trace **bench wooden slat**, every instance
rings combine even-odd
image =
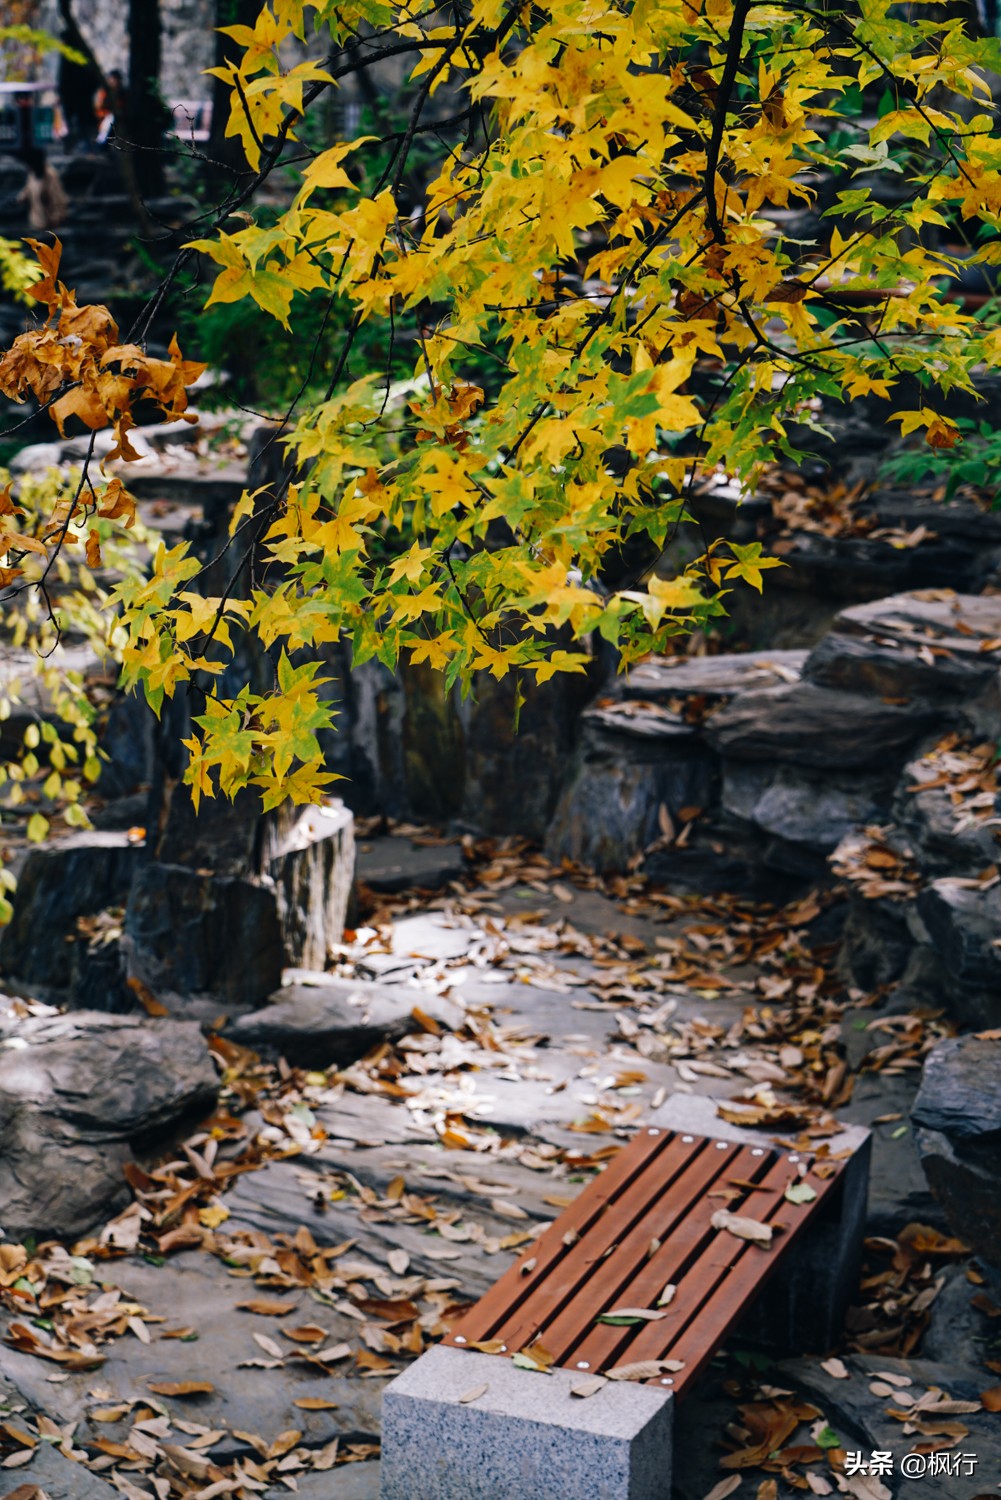
[[[677,1331],[661,1357],[681,1360],[685,1367],[675,1378],[675,1391],[680,1394],[697,1379],[719,1345],[738,1322],[757,1292],[778,1266],[784,1254],[837,1183],[837,1176],[821,1180],[810,1172],[805,1179],[818,1195],[808,1204],[793,1204],[783,1196],[791,1181],[797,1180],[794,1167],[784,1156],[775,1163],[765,1181],[773,1191],[749,1194],[739,1212],[767,1223],[782,1223],[783,1229],[768,1248],[756,1247],[726,1232],[718,1237],[718,1248],[713,1248],[720,1274],[697,1314]]]
[[[697,1145],[683,1143],[662,1132],[660,1144],[663,1148],[627,1190],[620,1192],[575,1244],[564,1247],[564,1254],[530,1297],[523,1300],[496,1330],[514,1352],[533,1342],[549,1319],[572,1298],[578,1319],[584,1315],[591,1321],[607,1304],[602,1290],[621,1245],[638,1224],[659,1218],[658,1208],[676,1180],[692,1162]],[[611,1251],[608,1267],[600,1265]],[[652,1234],[647,1229],[645,1242],[648,1246]],[[544,1339],[547,1353],[556,1354]]]
[[[668,1281],[645,1278],[645,1295],[636,1294],[636,1284],[664,1248],[650,1256],[651,1242],[668,1240],[677,1250],[692,1237],[701,1203],[710,1202],[705,1195],[722,1179],[739,1169],[750,1171],[756,1164],[736,1144],[718,1152],[711,1143],[697,1137],[690,1145],[676,1136],[669,1149],[686,1155],[685,1169],[662,1195],[655,1195],[646,1213],[618,1243],[600,1271],[581,1295],[564,1308],[557,1318],[539,1329],[540,1341],[558,1364],[586,1362],[590,1368],[598,1368],[587,1351],[576,1347],[596,1334],[604,1334],[610,1347],[626,1341],[634,1329],[597,1324],[598,1316],[623,1306],[652,1306]],[[711,1206],[704,1217],[707,1232]]]
[[[641,1174],[647,1164],[667,1146],[671,1136],[664,1132],[653,1138],[645,1133],[614,1158],[602,1172],[535,1241],[453,1329],[445,1343],[469,1343],[490,1339],[505,1316],[525,1300],[567,1250],[564,1237],[571,1229],[583,1236],[612,1200]],[[525,1269],[529,1261],[535,1262],[529,1271]]]
[[[571,1363],[594,1370],[607,1369],[616,1363],[651,1358],[661,1359],[677,1325],[678,1309],[688,1306],[697,1307],[701,1301],[697,1280],[691,1279],[688,1269],[707,1245],[711,1245],[720,1237],[709,1221],[724,1201],[706,1196],[718,1185],[723,1186],[731,1179],[754,1180],[769,1168],[768,1157],[762,1152],[756,1156],[751,1146],[718,1153],[710,1142],[708,1151],[703,1154],[718,1167],[701,1195],[694,1196],[677,1228],[665,1225],[661,1248],[642,1266],[614,1304],[622,1306],[653,1307],[667,1285],[684,1283],[684,1293],[677,1308],[644,1330],[593,1323],[582,1343],[573,1352]],[[637,1352],[640,1335],[646,1332],[656,1354]]]
[[[495,1340],[509,1356],[537,1343],[555,1366],[603,1372],[625,1363],[668,1359],[683,1362],[684,1369],[662,1379],[680,1395],[698,1376],[820,1202],[839,1182],[841,1163],[825,1178],[807,1175],[817,1197],[806,1204],[789,1203],[784,1192],[812,1158],[771,1147],[653,1128],[642,1130],[455,1326],[444,1342],[461,1347]],[[711,1225],[712,1216],[724,1204],[731,1212],[784,1227],[767,1250]],[[599,1323],[598,1318],[621,1307],[654,1308],[668,1283],[678,1288],[665,1317],[624,1326]],[[736,1188],[737,1197],[709,1196],[723,1187]]]

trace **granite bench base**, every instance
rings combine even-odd
[[[546,1375],[519,1368],[503,1357],[439,1346],[431,1349],[387,1386],[384,1400],[380,1500],[530,1500],[669,1500],[671,1492],[671,1444],[674,1400],[671,1392],[655,1386],[611,1381],[594,1394],[580,1399],[570,1392],[586,1378],[578,1372],[557,1369]],[[472,1401],[461,1399],[486,1386]]]

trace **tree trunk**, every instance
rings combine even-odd
[[[165,186],[162,146],[167,114],[160,92],[162,32],[159,0],[129,0],[129,36],[130,58],[126,118],[123,131],[117,131],[120,147],[131,160],[132,173],[137,189],[144,197],[162,194]]]
[[[240,140],[236,136],[227,137],[226,132],[230,111],[230,88],[222,79],[212,78],[212,112],[211,133],[207,154],[219,167],[214,173],[214,186],[218,191],[233,186],[237,179],[249,170]],[[216,0],[215,9],[216,40],[215,45],[215,67],[238,62],[244,50],[233,38],[218,29],[241,24],[253,28],[260,11],[259,0]]]

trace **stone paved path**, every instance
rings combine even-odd
[[[998,1323],[971,1306],[979,1274],[948,1239],[921,1172],[906,1120],[925,1050],[944,1030],[934,1017],[895,1015],[893,996],[846,995],[835,971],[839,902],[807,894],[781,914],[729,900],[656,895],[637,882],[580,883],[514,853],[480,868],[478,884],[437,894],[397,894],[339,954],[333,977],[296,975],[316,1046],[310,1058],[301,1015],[272,1016],[261,1063],[232,1038],[248,1034],[246,1017],[215,1045],[226,1089],[218,1113],[167,1162],[132,1177],[137,1201],[108,1229],[81,1242],[74,1262],[55,1246],[41,1252],[54,1312],[28,1333],[102,1362],[81,1369],[27,1352],[10,1296],[0,1354],[8,1492],[31,1480],[52,1500],[161,1495],[376,1496],[380,1394],[387,1378],[443,1331],[456,1308],[481,1293],[617,1145],[678,1091],[740,1100],[769,1114],[778,1096],[795,1101],[800,1120],[777,1132],[793,1138],[828,1115],[874,1125],[875,1142],[866,1279],[835,1365],[800,1359],[767,1368],[732,1351],[718,1361],[689,1408],[676,1461],[676,1500],[701,1500],[729,1477],[738,1497],[846,1492],[871,1500],[895,1493],[897,1481],[848,1479],[836,1469],[839,1450],[906,1449],[901,1407],[961,1401],[917,1420],[981,1460],[975,1477],[908,1481],[907,1500],[991,1493],[1001,1477],[1001,1417],[969,1409],[998,1378],[982,1361],[998,1357]],[[774,1430],[793,1399],[816,1408],[768,1470],[745,1460],[753,1432]],[[380,850],[382,862],[406,868],[411,854]],[[343,1058],[359,1035],[367,1055]],[[733,1449],[744,1467],[719,1467]],[[879,1371],[910,1383],[887,1386]]]

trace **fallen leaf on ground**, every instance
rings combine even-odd
[[[703,1498],[703,1500],[725,1500],[739,1488],[742,1481],[740,1475],[731,1475],[717,1483]]]
[[[210,1381],[151,1381],[147,1382],[149,1389],[156,1394],[178,1397],[213,1393],[215,1388]]]
[[[487,1382],[469,1389],[458,1398],[460,1404],[469,1404],[476,1401],[488,1391],[489,1387]]]

